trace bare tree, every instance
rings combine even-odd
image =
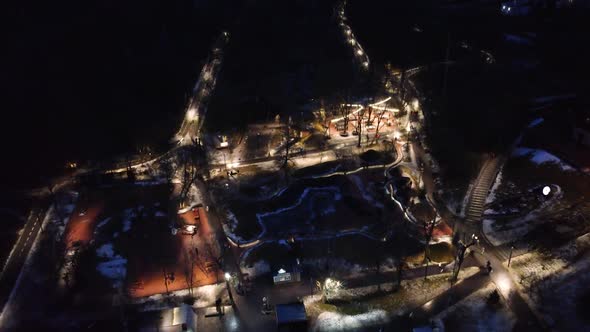
[[[195,154],[191,153],[192,151],[188,150],[184,150],[179,154],[179,158],[183,168],[183,175],[181,192],[179,198],[181,202],[184,202],[186,199],[190,190],[191,186],[197,178],[199,174],[198,171],[199,167],[197,158]]]
[[[343,131],[344,133],[348,132],[349,121],[350,121],[349,117],[352,111],[351,112],[351,107],[346,105],[347,104],[341,104],[338,109],[338,114],[342,117],[343,125]]]
[[[362,137],[362,127],[364,115],[364,109],[363,109],[358,112],[354,114],[355,126],[355,130],[358,137],[357,147],[359,148],[361,147]]]
[[[194,271],[196,260],[195,253],[192,248],[184,252],[184,267],[185,281],[189,290],[189,295],[193,297],[194,277]]]
[[[436,214],[431,220],[423,223],[423,228],[425,243],[424,251],[425,253],[425,259],[426,261],[429,257],[429,244],[432,238],[435,227],[436,219]]]
[[[377,121],[375,130],[375,134],[374,136],[371,144],[372,144],[376,143],[379,135],[379,131],[382,126],[382,122],[384,114],[388,110],[385,108],[381,110],[378,110],[377,115]]]
[[[458,275],[461,268],[462,262],[463,264],[465,254],[467,249],[472,246],[478,243],[478,237],[473,234],[470,241],[467,243],[462,242],[464,241],[459,241],[457,245],[457,254],[455,260],[455,267],[453,273],[452,280],[457,280]]]
[[[165,285],[167,295],[170,295],[169,289],[168,285],[175,281],[175,276],[174,272],[167,272],[166,268],[164,266],[163,271],[163,277]]]
[[[210,234],[205,244],[205,250],[207,257],[215,266],[217,271],[223,270],[224,265],[224,261],[225,247],[221,246],[217,238],[214,234]],[[220,274],[216,273],[217,283]]]
[[[172,161],[169,159],[165,159],[161,161],[159,165],[160,171],[165,178],[168,184],[172,183],[172,181],[174,177],[174,170],[172,165]]]
[[[290,157],[290,149],[292,137],[292,120],[290,116],[289,116],[285,124],[284,129],[285,151],[282,166],[282,168],[286,170],[288,166],[288,164]]]

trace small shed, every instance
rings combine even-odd
[[[307,318],[304,304],[299,302],[294,302],[296,303],[280,304],[276,305],[275,311],[276,313],[277,331],[307,331]]]

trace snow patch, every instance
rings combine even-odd
[[[559,158],[552,154],[544,150],[538,149],[534,149],[522,147],[519,147],[513,150],[512,156],[519,157],[526,156],[534,163],[540,165],[548,163],[553,164],[560,166],[562,170],[567,171],[571,171],[575,170],[574,168],[564,162]]]
[[[251,267],[243,267],[242,265],[241,269],[243,273],[248,273],[249,277],[252,279],[257,277],[268,273],[271,271],[269,263],[263,260],[255,262]]]
[[[324,312],[318,316],[316,323],[314,327],[313,331],[354,331],[362,329],[372,325],[380,325],[389,322],[389,317],[386,311],[382,310],[374,310],[366,313],[355,315],[345,315],[334,312]]]
[[[108,243],[103,245],[96,250],[96,253],[98,257],[108,258],[112,258],[114,255],[113,243]]]
[[[122,287],[124,280],[126,276],[126,272],[127,259],[126,259],[119,255],[115,255],[117,256],[112,256],[110,260],[102,262],[97,265],[97,269],[105,278],[111,279],[113,288],[117,288]]]
[[[531,122],[527,127],[528,128],[532,128],[537,126],[544,122],[544,118],[537,118],[532,121]]]
[[[369,203],[380,209],[384,207],[382,203],[375,200],[373,196],[367,191],[367,188],[358,175],[353,175],[349,178],[351,178],[357,187],[363,198],[365,200]]]
[[[510,309],[506,305],[502,299],[499,306],[494,307],[487,304],[487,297],[497,288],[490,282],[486,287],[479,290],[437,315],[434,320],[444,320],[450,316],[460,318],[462,322],[461,331],[482,331],[491,332],[512,331],[516,318]]]
[[[534,44],[533,43],[529,38],[528,38],[517,35],[511,34],[504,34],[504,37],[505,41],[512,43],[529,46]]]
[[[489,194],[486,198],[485,203],[489,204],[495,201],[496,197],[496,192],[502,181],[502,179],[503,165],[496,177],[495,181],[491,189]],[[486,212],[488,211],[487,209]]]
[[[97,224],[97,229],[98,229],[105,226],[112,218],[110,217],[108,217]]]
[[[207,285],[199,287],[193,288],[193,295],[195,299],[195,303],[193,304],[193,308],[202,308],[214,306],[217,299],[225,296],[226,292],[226,287],[225,283],[218,283],[220,284]],[[140,305],[140,311],[149,311],[169,308],[168,299],[181,298],[189,295],[189,288],[176,291],[170,292],[172,296],[168,297],[164,294],[157,294],[135,300],[134,303]]]

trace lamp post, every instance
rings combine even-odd
[[[514,246],[512,245],[511,244],[510,251],[507,265],[508,269],[510,266],[513,253]]]
[[[230,299],[232,306],[235,305],[232,292],[231,293],[230,281],[232,278],[231,274],[227,272],[225,272],[224,277],[225,277],[227,292],[228,290],[228,295]]]

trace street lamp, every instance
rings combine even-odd
[[[511,262],[512,257],[513,253],[514,247],[513,244],[510,248],[510,250],[507,266],[509,269]]]
[[[542,190],[542,192],[544,196],[548,196],[551,192],[551,188],[548,186],[544,186]]]
[[[230,285],[230,281],[232,278],[231,274],[227,272],[225,272],[224,277],[225,277],[227,292],[228,290],[228,295],[230,299],[232,306],[235,304],[231,290]]]

